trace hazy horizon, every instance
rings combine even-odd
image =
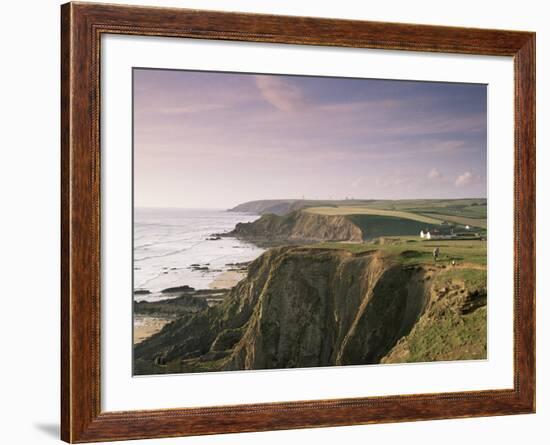
[[[382,80],[141,69],[134,69],[134,169],[135,206],[142,208],[170,208],[227,209],[248,201],[274,199],[336,200],[439,199],[486,198],[486,159],[487,119],[486,85]]]
[[[293,198],[271,198],[263,200],[263,199],[247,201],[242,202],[230,207],[206,207],[204,206],[200,207],[178,206],[161,206],[149,205],[145,206],[141,205],[135,205],[134,209],[149,209],[182,210],[227,210],[241,204],[253,201],[289,201],[293,200],[300,201],[303,199]],[[349,200],[351,201],[385,201],[428,200],[436,200],[440,199],[449,200],[466,200],[487,199],[486,197],[474,196],[463,196],[465,197],[451,198],[421,198],[402,199],[398,198],[392,199],[366,198],[355,198]],[[304,201],[331,201],[328,199],[324,199],[321,198],[317,199],[307,199]],[[345,202],[345,199],[340,200]]]

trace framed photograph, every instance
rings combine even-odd
[[[535,34],[523,32],[67,2],[62,8],[62,179],[62,439],[70,443],[527,413],[535,412]]]

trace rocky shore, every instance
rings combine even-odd
[[[247,277],[229,291],[223,302],[199,312],[184,314],[148,339],[135,346],[135,374],[146,374],[253,369],[265,369],[379,363],[383,362],[439,360],[448,357],[455,359],[482,358],[486,356],[486,343],[484,335],[486,311],[486,288],[473,289],[453,278],[452,284],[443,284],[439,277],[448,272],[445,266],[408,266],[389,259],[376,250],[357,254],[342,250],[287,246],[271,249],[250,264]],[[423,345],[424,335],[439,335],[433,344]]]
[[[223,302],[233,286],[246,277],[249,262],[227,263],[228,270],[218,275],[211,283],[208,289],[196,289],[188,285],[183,285],[166,288],[159,292],[166,298],[156,301],[134,301],[133,305],[134,321],[134,344],[138,343],[161,331],[163,327],[182,316],[199,312]],[[151,295],[150,291],[146,289],[135,289],[133,294],[138,296]],[[195,264],[190,267],[200,268],[205,266],[199,264]]]

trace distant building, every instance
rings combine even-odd
[[[422,240],[440,240],[463,239],[473,239],[472,237],[479,237],[481,236],[478,232],[473,232],[473,228],[469,225],[459,226],[462,228],[459,228],[451,224],[441,224],[439,225],[425,228],[420,231],[419,235]]]

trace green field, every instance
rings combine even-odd
[[[409,265],[420,264],[433,264],[433,250],[439,246],[440,252],[438,264],[448,264],[453,261],[458,265],[467,265],[481,269],[485,268],[487,263],[487,242],[480,240],[435,240],[425,241],[415,237],[385,237],[370,243],[342,243],[334,242],[317,244],[316,247],[347,250],[354,253],[361,253],[371,251],[380,251],[388,258],[400,263]]]
[[[313,207],[305,209],[306,212],[324,215],[366,215],[389,216],[421,222],[428,224],[439,224],[444,220],[419,214],[397,210],[391,210],[358,206],[338,206],[336,207]]]
[[[438,240],[423,241],[410,237],[384,237],[369,243],[356,244],[344,243],[325,243],[316,246],[333,249],[344,249],[355,253],[378,252],[391,263],[414,267],[419,265],[426,273],[426,279],[430,285],[430,299],[424,312],[409,335],[401,339],[388,356],[383,359],[382,363],[393,363],[484,359],[487,355],[487,318],[486,295],[487,291],[486,248],[486,241],[478,240]],[[436,246],[440,248],[440,255],[436,263],[433,258],[433,250]]]
[[[468,225],[474,227],[486,229],[487,225],[486,219],[466,217],[465,216],[453,215],[442,214],[432,213],[424,213],[425,216],[430,217],[437,217],[449,222],[454,223],[465,226]]]
[[[329,205],[304,208],[305,212],[324,215],[343,215],[347,216],[362,215],[391,217],[433,225],[438,225],[445,222],[458,226],[470,226],[474,228],[487,229],[487,206],[486,199],[455,199],[450,200],[374,200],[364,204],[354,203],[342,203],[342,205]],[[399,231],[395,233],[390,230],[385,234],[377,230],[374,236],[389,235],[411,235],[411,231]],[[365,220],[363,226],[369,222]]]
[[[370,208],[377,208],[381,209],[409,211],[413,213],[421,213],[426,212],[447,214],[469,216],[475,218],[486,218],[486,212],[487,200],[483,198],[475,198],[471,199],[430,199],[408,200],[376,200],[363,204]]]
[[[432,230],[440,224],[428,224],[410,219],[391,216],[387,216],[364,214],[355,214],[347,216],[353,223],[361,229],[364,240],[371,240],[383,236],[418,236],[421,230]]]

